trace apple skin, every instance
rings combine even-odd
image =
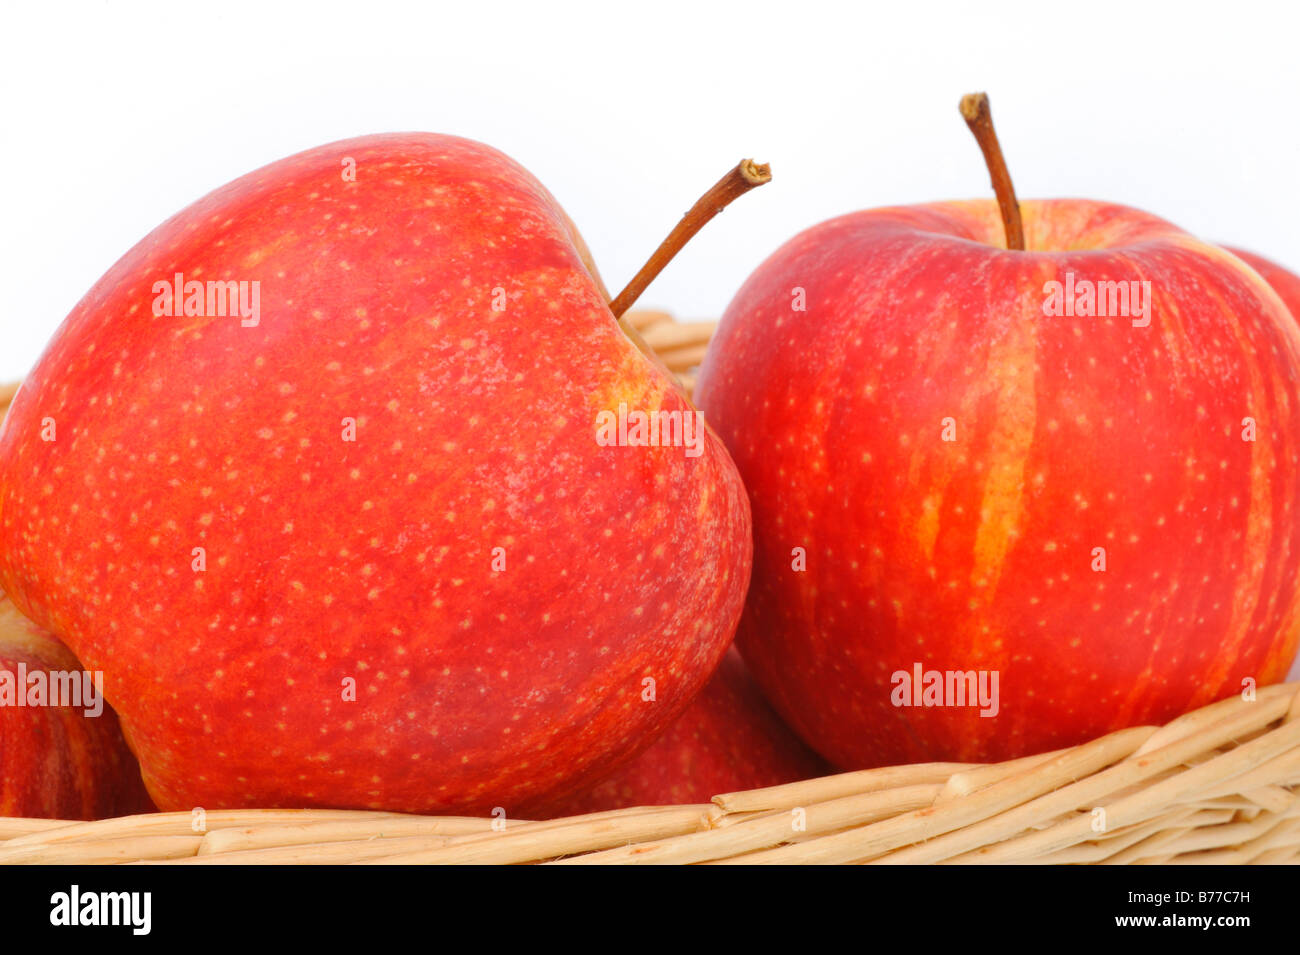
[[[999,760],[1075,744],[1122,726],[1163,722],[1195,706],[1282,678],[1297,649],[1297,575],[1300,571],[1300,335],[1275,293],[1235,257],[1137,209],[1080,200],[1022,202],[1028,251],[1008,253],[994,202],[947,203],[855,213],[821,224],[792,239],[755,270],[727,309],[698,379],[697,402],[731,449],[751,497],[755,538],[753,579],[737,644],[770,701],[807,743],[844,770],[924,760]],[[1126,317],[1047,317],[1045,283],[1071,272],[1080,280],[1150,280],[1152,304],[1147,328]],[[973,707],[894,706],[894,675],[920,662],[925,669],[998,673],[1000,713],[982,718]],[[1258,421],[1257,441],[1242,440],[1247,415]],[[795,547],[806,549],[806,570],[796,571]],[[944,441],[945,418],[952,418],[955,440]],[[807,311],[792,310],[802,289]]]
[[[779,785],[828,774],[834,770],[800,741],[773,711],[750,676],[737,650],[730,650],[709,682],[682,715],[644,752],[589,789],[550,808],[549,816],[566,816],[640,806],[708,803],[714,795]]]
[[[1223,247],[1244,261],[1263,277],[1278,294],[1294,318],[1300,321],[1300,276],[1280,265],[1262,256],[1230,246]],[[1287,682],[1300,680],[1300,658],[1297,658],[1286,678]]]
[[[145,791],[138,764],[125,743],[115,713],[106,705],[98,716],[86,716],[84,708],[49,706],[34,707],[0,706],[0,817],[21,817],[90,820],[151,811],[153,807]],[[0,593],[0,669],[17,675],[20,662],[29,674],[38,670],[71,672],[83,669],[68,649],[50,634],[21,616],[6,595]]]
[[[710,431],[697,458],[678,447],[600,447],[595,438],[599,410],[690,410],[680,388],[621,333],[580,238],[555,200],[527,171],[491,147],[449,136],[406,132],[351,139],[288,157],[220,188],[167,221],[124,256],[72,311],[16,397],[0,439],[0,579],[26,614],[64,639],[87,667],[105,671],[111,699],[159,809],[319,806],[443,813],[525,810],[529,803],[575,787],[649,744],[702,688],[730,643],[748,584],[751,542],[746,495],[722,443]],[[154,282],[185,279],[260,282],[260,322],[246,327],[238,317],[154,317]],[[56,422],[56,441],[40,440],[44,419]],[[644,680],[655,680],[654,703],[642,702]]]
[[[1230,246],[1224,246],[1227,250],[1247,263],[1267,281],[1287,306],[1292,315],[1300,322],[1300,277],[1282,266],[1262,256]]]

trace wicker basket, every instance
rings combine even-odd
[[[941,863],[1300,863],[1300,683],[1262,687],[1252,699],[1233,697],[1182,716],[1164,727],[1146,726],[1122,730],[1073,748],[996,764],[928,763],[853,772],[761,790],[717,795],[710,804],[638,808],[544,821],[443,817],[328,810],[261,810],[150,814],[93,822],[0,818],[0,863],[232,863],[253,864],[422,863]],[[715,323],[678,324],[664,313],[638,312],[631,322],[689,389]],[[0,393],[0,412],[12,393]]]

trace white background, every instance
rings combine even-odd
[[[0,38],[0,381],[24,374],[68,310],[116,259],[160,222],[213,188],[269,161],[340,138],[381,131],[426,129],[478,138],[511,154],[551,188],[583,232],[611,291],[621,287],[696,196],[742,156],[772,163],[774,183],[742,199],[702,233],[641,299],[688,317],[715,317],[758,262],[798,230],[850,209],[991,194],[981,158],[956,109],[961,93],[986,89],[1021,197],[1083,196],[1135,204],[1207,238],[1240,244],[1300,269],[1300,73],[1295,42],[1300,19],[1291,3],[972,3],[956,4],[813,2],[490,3],[264,2],[33,4],[5,8]]]
[[[962,93],[986,89],[1021,197],[1081,196],[1124,202],[1155,212],[1203,237],[1239,244],[1300,269],[1300,71],[1295,7],[1282,3],[965,3],[649,3],[356,3],[35,3],[5,9],[0,33],[0,381],[22,376],[74,303],[118,257],[162,220],[216,186],[277,158],[333,140],[383,130],[430,130],[469,136],[501,148],[533,171],[563,203],[586,237],[609,286],[619,288],[698,194],[742,156],[772,162],[775,182],[744,198],[702,233],[641,300],[688,317],[716,316],[754,265],[787,238],[808,225],[855,208],[989,195],[988,175],[956,108]]]

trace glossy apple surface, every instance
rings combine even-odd
[[[791,240],[758,268],[731,303],[699,376],[696,400],[731,449],[750,494],[755,530],[754,574],[737,644],[769,699],[806,741],[844,769],[930,759],[997,760],[1077,743],[1118,727],[1156,722],[1285,674],[1297,648],[1297,583],[1300,565],[1300,335],[1274,292],[1235,258],[1146,213],[1093,201],[1022,202],[1028,251],[1007,251],[994,202],[949,203],[854,213],[814,227]],[[1149,321],[1107,302],[1107,315],[1045,315],[1051,281],[1150,283]],[[953,692],[907,707],[894,693],[917,664],[939,673],[999,675],[998,715],[982,716]]]
[[[321,806],[436,812],[521,811],[531,801],[605,770],[660,732],[704,685],[728,645],[743,602],[751,550],[745,492],[720,440],[706,432],[699,457],[676,447],[599,446],[596,415],[620,408],[687,412],[686,398],[619,330],[578,234],[551,195],[523,168],[492,148],[453,137],[416,133],[373,136],[320,147],[267,166],[211,193],[160,226],[114,266],[72,312],[19,392],[0,438],[0,577],[24,612],[63,638],[87,667],[106,671],[109,692],[159,808]],[[157,283],[243,281],[260,296],[258,316],[168,314]]]
[[[648,749],[591,788],[553,807],[548,815],[563,816],[640,806],[708,803],[717,794],[775,786],[823,775],[834,771],[803,744],[778,717],[751,678],[737,650],[727,653],[713,677],[682,715]]]

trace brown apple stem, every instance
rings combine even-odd
[[[982,151],[1000,209],[1004,227],[1006,246],[1009,250],[1023,251],[1025,247],[1022,219],[1013,185],[993,123],[987,93],[974,93],[963,96],[960,105],[961,113]]]
[[[611,301],[609,306],[615,317],[620,318],[683,247],[702,227],[735,199],[746,192],[771,180],[770,167],[766,164],[760,165],[749,159],[745,159],[723,177],[696,202],[622,291]]]

